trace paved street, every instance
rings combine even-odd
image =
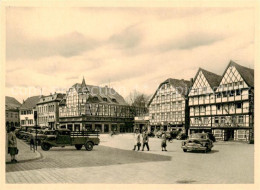
[[[116,135],[112,137],[105,135],[101,135],[101,145],[94,147],[94,150],[90,152],[84,150],[78,151],[73,147],[58,148],[54,148],[46,152],[38,149],[42,156],[42,158],[36,160],[14,164],[6,164],[6,182],[9,183],[154,183],[164,183],[168,184],[175,183],[197,183],[201,184],[208,183],[253,183],[254,169],[253,160],[254,146],[248,144],[236,142],[216,142],[211,153],[184,153],[180,147],[181,141],[174,140],[173,143],[168,143],[167,152],[162,152],[160,148],[160,139],[154,138],[150,138],[150,145],[151,151],[132,151],[133,138],[129,133],[124,135]]]

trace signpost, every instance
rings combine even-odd
[[[34,114],[35,126],[34,128],[36,129],[36,133],[34,144],[35,148],[34,151],[36,149],[37,151],[37,141],[38,143],[37,138],[37,133],[38,133],[37,129],[39,129],[41,128],[37,126],[37,111],[34,111]]]

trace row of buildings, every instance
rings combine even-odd
[[[161,83],[156,91],[153,95],[148,104],[148,108],[142,107],[134,107],[127,105],[123,97],[112,88],[87,85],[83,77],[82,83],[76,83],[68,90],[66,94],[57,93],[46,96],[37,96],[31,97],[26,100],[19,106],[19,101],[16,107],[9,106],[6,112],[6,118],[13,112],[14,117],[16,112],[17,118],[17,122],[13,121],[13,125],[19,125],[23,127],[34,127],[36,124],[42,127],[57,128],[66,128],[74,131],[87,130],[98,130],[105,133],[110,131],[129,132],[133,132],[134,128],[148,128],[149,131],[166,130],[181,130],[186,133],[199,132],[212,132],[218,140],[241,140],[246,141],[253,138],[254,124],[254,70],[240,65],[230,60],[230,62],[221,76],[200,68],[195,77],[190,80],[168,79]],[[36,111],[37,113],[37,121],[33,118]]]
[[[68,90],[66,94],[59,93],[51,94],[47,96],[33,96],[28,98],[21,104],[16,100],[20,104],[15,108],[17,119],[15,126],[19,127],[30,128],[35,127],[35,125],[45,128],[57,129],[58,128],[66,128],[73,131],[92,130],[99,130],[100,132],[107,133],[112,131],[125,132],[133,132],[134,128],[134,116],[147,114],[147,108],[143,107],[134,107],[127,104],[122,96],[117,93],[113,88],[106,87],[100,87],[86,84],[84,77],[82,83],[76,83]],[[10,115],[8,109],[6,109],[6,125],[8,127],[14,126],[9,123],[7,116]],[[6,108],[10,104],[7,100],[11,98],[6,96]]]
[[[246,141],[253,138],[254,124],[254,70],[240,65],[232,61],[230,61],[222,76],[213,73],[200,68],[199,69],[195,77],[189,81],[173,79],[168,79],[160,84],[157,90],[148,104],[149,112],[149,130],[159,129],[162,128],[165,130],[176,129],[180,129],[188,133],[197,132],[211,132],[219,140],[241,140]]]

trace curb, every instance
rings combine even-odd
[[[22,163],[36,160],[43,158],[42,154],[36,150],[35,151],[34,153],[36,153],[36,157],[27,159],[18,160],[18,163]],[[22,144],[23,144],[29,147],[28,144],[27,144],[23,141],[19,139],[16,140],[18,141]],[[6,162],[6,164],[10,164],[10,162]]]

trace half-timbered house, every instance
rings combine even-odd
[[[200,67],[194,79],[194,81],[191,89],[188,96],[189,98],[190,128],[189,132],[191,133],[196,132],[211,132],[213,119],[217,108],[216,109],[215,91],[218,87],[219,83],[222,77],[216,74],[205,70],[201,68]]]
[[[223,75],[219,86],[216,90],[216,110],[212,114],[214,117],[212,125],[213,132],[217,139],[224,140],[238,140],[247,141],[253,137],[254,115],[254,70],[240,65],[232,61],[230,61]]]
[[[90,130],[97,130],[101,132],[106,133],[111,131],[126,132],[133,132],[133,127],[134,117],[142,114],[145,110],[145,108],[137,108],[129,106],[125,101],[123,97],[116,92],[113,88],[106,87],[102,87],[90,85],[86,85],[84,78],[81,84],[77,83],[72,86],[68,91],[64,99],[60,102],[59,113],[59,120],[60,128],[65,128],[69,129],[73,131]]]
[[[189,81],[169,78],[160,84],[158,88],[150,100],[148,105],[150,122],[149,130],[153,131],[155,130],[164,129],[162,130],[179,129],[185,131],[188,127],[189,118],[188,115],[188,101],[187,97],[188,91],[190,87],[191,82]]]

